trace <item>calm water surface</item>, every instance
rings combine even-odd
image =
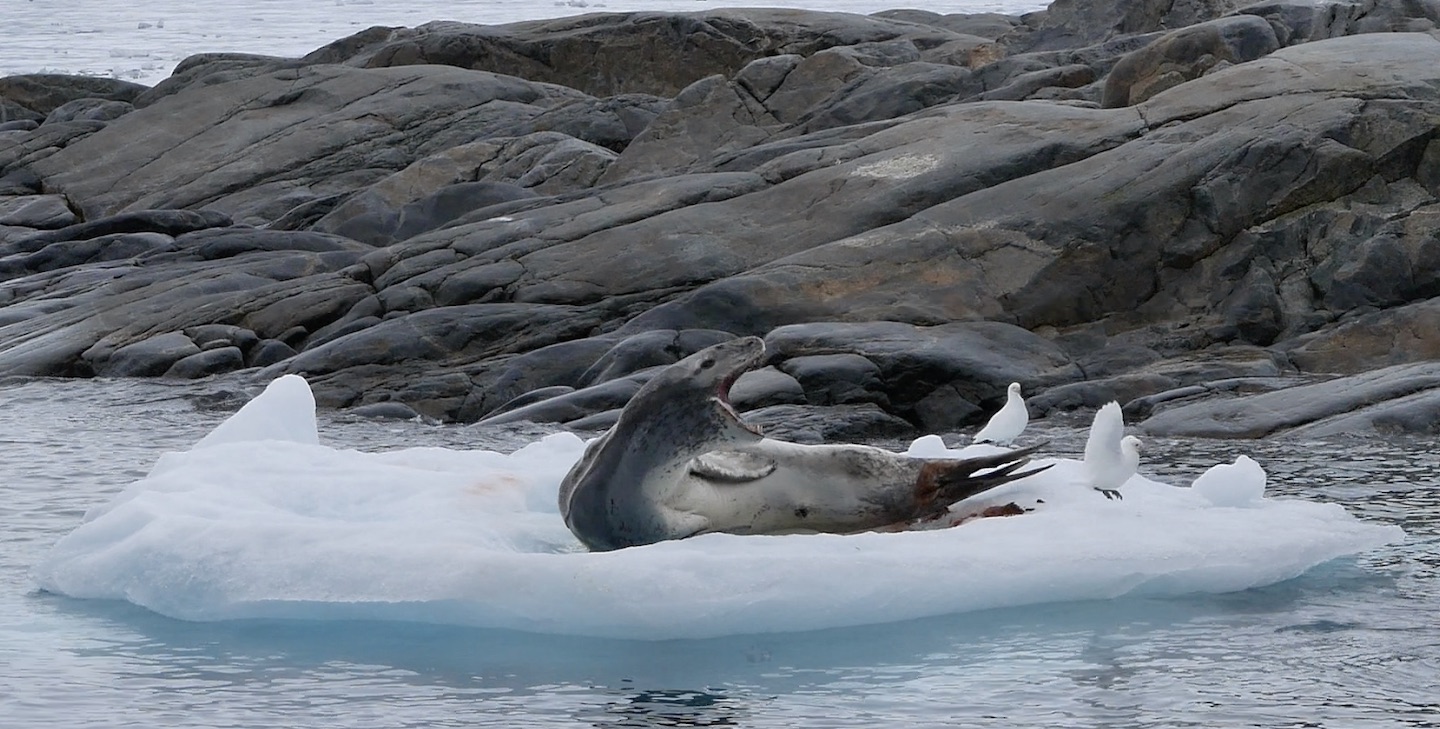
[[[1070,603],[968,614],[877,627],[693,641],[632,642],[552,637],[438,626],[347,622],[182,623],[121,603],[74,600],[37,592],[27,570],[91,508],[144,474],[162,451],[186,448],[227,415],[207,405],[220,385],[108,381],[0,381],[0,722],[5,726],[121,727],[792,726],[1440,727],[1440,462],[1433,439],[1272,444],[1148,440],[1141,472],[1175,483],[1187,482],[1208,466],[1246,451],[1267,467],[1272,492],[1337,501],[1364,518],[1402,524],[1410,534],[1408,542],[1320,568],[1296,580],[1261,590],[1181,599]],[[525,437],[416,423],[380,423],[322,416],[321,438],[330,445],[371,449],[424,445],[511,449]],[[1079,430],[1051,425],[1052,452],[1079,454]]]

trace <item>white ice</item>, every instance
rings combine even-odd
[[[1403,539],[1401,529],[1358,521],[1337,504],[1256,497],[1243,508],[1215,505],[1202,493],[1136,476],[1124,485],[1124,501],[1109,501],[1087,486],[1080,461],[1052,458],[1050,471],[984,494],[985,503],[1013,502],[1035,510],[1020,516],[978,519],[950,529],[849,535],[707,536],[606,553],[585,553],[565,528],[554,506],[558,483],[585,445],[576,435],[554,434],[511,454],[422,448],[372,454],[317,445],[310,391],[298,377],[282,379],[189,452],[166,454],[151,473],[90,514],[34,568],[42,588],[74,597],[126,600],[171,617],[199,621],[243,618],[362,619],[421,621],[538,632],[643,639],[690,638],[871,624],[983,609],[1058,601],[1236,591],[1294,578],[1317,564]],[[953,451],[931,435],[914,443],[911,453],[933,456],[995,452],[989,445]]]
[[[249,402],[234,416],[229,418],[200,440],[193,448],[197,449],[232,443],[272,440],[287,441],[311,445],[319,444],[313,394],[303,377],[289,375],[278,378],[270,383],[262,395]]]

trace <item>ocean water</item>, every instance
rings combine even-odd
[[[166,77],[178,62],[191,54],[222,51],[300,56],[331,41],[375,25],[413,27],[436,19],[491,24],[592,13],[646,10],[695,11],[741,6],[789,7],[868,13],[907,5],[883,0],[769,0],[752,3],[717,0],[240,0],[222,3],[167,0],[120,2],[114,0],[3,0],[0,4],[0,77],[23,73],[48,72],[108,76],[150,85]],[[939,13],[999,12],[1017,14],[1042,9],[1047,3],[1030,0],[940,0],[922,5],[924,9]]]
[[[1230,592],[1054,601],[818,630],[741,633],[698,639],[634,640],[486,628],[449,621],[355,617],[343,601],[315,601],[299,618],[181,619],[144,606],[144,594],[81,600],[41,589],[38,571],[65,538],[151,470],[166,452],[185,451],[227,418],[238,386],[223,382],[9,380],[0,383],[0,726],[129,727],[780,726],[1437,727],[1440,716],[1440,460],[1433,437],[1294,444],[1147,439],[1141,474],[1184,485],[1211,466],[1245,452],[1266,466],[1269,496],[1339,504],[1366,523],[1403,526],[1406,539],[1334,560],[1269,586]],[[221,50],[296,55],[370,25],[413,25],[437,19],[492,23],[606,10],[714,8],[729,4],[700,0],[528,2],[447,0],[242,0],[221,4],[156,0],[0,0],[0,75],[42,71],[107,75],[154,84],[187,54]],[[414,447],[510,452],[541,440],[544,432],[370,421],[321,412],[321,444],[370,454]],[[1083,422],[1032,425],[1054,453],[1075,455],[1083,446]],[[934,12],[1028,12],[1042,3],[981,1],[926,4]],[[825,4],[826,9],[872,12],[895,4],[854,0]],[[806,601],[820,625],[836,608],[821,593]],[[1228,574],[1253,571],[1251,562],[1215,566]],[[564,608],[577,616],[593,607],[581,600]],[[96,552],[92,555],[141,563],[140,557]],[[189,513],[171,511],[166,525],[182,524]]]
[[[1148,440],[1141,473],[1165,482],[1186,484],[1211,465],[1247,452],[1269,470],[1268,495],[1338,503],[1364,521],[1404,527],[1405,540],[1326,563],[1279,584],[1237,592],[1054,602],[826,630],[731,635],[697,640],[620,640],[478,628],[453,623],[343,618],[345,604],[335,602],[336,616],[180,621],[124,600],[77,599],[39,590],[35,567],[93,511],[146,474],[165,451],[184,451],[225,419],[229,412],[210,408],[231,387],[221,383],[39,380],[0,383],[0,714],[9,726],[337,727],[456,726],[1302,726],[1353,727],[1436,726],[1440,712],[1440,577],[1440,461],[1430,439],[1300,444]],[[510,450],[540,440],[540,432],[373,421],[320,413],[321,444],[372,453],[413,447]],[[1075,455],[1083,446],[1083,424],[1040,424],[1032,437],[1050,439],[1047,451]],[[818,619],[833,607],[819,595],[809,603]]]

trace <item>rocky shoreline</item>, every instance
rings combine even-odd
[[[1432,2],[1167,0],[1058,2],[1022,17],[895,10],[870,16],[767,9],[601,14],[490,27],[440,21],[415,28],[372,28],[297,59],[229,54],[193,56],[155,88],[89,77],[25,76],[0,79],[0,376],[309,378],[320,404],[378,416],[603,427],[655,369],[729,336],[764,336],[771,361],[735,384],[735,403],[759,421],[804,422],[813,440],[948,431],[980,422],[1021,381],[1035,417],[1120,400],[1145,432],[1227,438],[1440,431],[1440,6]]]

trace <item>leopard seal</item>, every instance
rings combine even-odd
[[[766,438],[740,418],[727,399],[730,387],[742,373],[760,364],[766,349],[758,337],[742,337],[717,344],[673,364],[650,379],[625,406],[614,426],[592,443],[560,483],[559,508],[567,526],[585,546],[599,552],[710,533],[761,534],[864,531],[943,515],[952,503],[1044,469],[1018,471],[1034,448],[966,459],[919,459],[864,445],[805,445]]]

